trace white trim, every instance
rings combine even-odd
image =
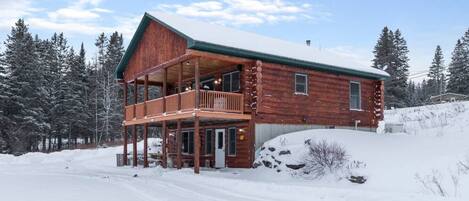
[[[308,96],[308,85],[309,83],[308,78],[308,74],[302,73],[295,73],[294,78],[294,94],[297,95],[304,95]],[[305,79],[305,92],[298,92],[296,86],[297,88],[297,76],[303,76]]]
[[[362,100],[361,93],[361,83],[358,81],[350,81],[349,84],[349,110],[354,111],[363,111],[362,107],[362,103],[361,98]],[[352,104],[351,106],[352,100],[352,84],[358,84],[358,108],[352,108]]]

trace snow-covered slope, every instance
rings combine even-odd
[[[365,184],[355,184],[343,179],[338,181],[336,177],[326,177],[320,180],[311,180],[296,176],[292,177],[286,170],[278,174],[275,170],[266,168],[248,169],[202,169],[201,175],[194,175],[191,169],[176,170],[172,169],[119,167],[115,166],[115,153],[122,153],[122,146],[100,149],[64,151],[50,154],[32,153],[17,157],[0,154],[0,200],[28,201],[33,200],[61,201],[80,200],[94,201],[103,200],[126,201],[181,200],[226,201],[245,200],[251,201],[280,200],[376,201],[398,201],[469,200],[469,184],[468,173],[457,169],[459,162],[464,162],[465,155],[469,153],[469,127],[467,120],[469,116],[468,103],[452,103],[421,108],[415,112],[417,108],[386,111],[386,121],[403,122],[407,128],[413,128],[417,132],[393,134],[380,134],[347,130],[311,130],[287,134],[266,142],[265,147],[275,147],[274,151],[267,150],[277,159],[285,163],[294,163],[301,159],[301,155],[305,152],[304,143],[305,139],[324,140],[341,144],[346,150],[351,160],[358,160],[367,164],[360,170],[360,174],[366,175],[368,179]],[[442,133],[438,135],[439,127],[431,124],[417,124],[425,126],[418,127],[413,120],[398,120],[403,116],[416,119],[436,119],[442,112],[452,116],[443,127]],[[439,181],[447,197],[441,197],[431,182],[434,176]],[[279,152],[286,149],[290,150],[290,154],[278,156]],[[454,186],[452,176],[458,179],[458,184]],[[423,187],[422,181],[427,182],[430,188]],[[140,141],[139,148],[143,147]]]
[[[433,182],[434,176],[439,182],[445,196],[462,197],[469,200],[469,170],[464,171],[460,166],[460,162],[464,162],[469,165],[468,157],[469,153],[469,102],[459,102],[412,108],[398,109],[385,112],[385,121],[393,123],[403,123],[407,133],[387,134],[381,134],[349,130],[328,130],[322,129],[302,131],[283,135],[266,142],[258,155],[256,162],[264,170],[266,165],[279,174],[296,175],[302,170],[296,170],[286,167],[292,164],[304,164],[304,159],[308,154],[308,148],[305,144],[306,140],[320,141],[324,140],[330,143],[338,143],[347,151],[349,162],[358,161],[363,163],[356,171],[361,175],[366,176],[369,180],[359,188],[364,189],[377,189],[396,192],[441,194],[437,184]],[[349,172],[345,167],[343,172],[336,173],[335,177],[330,177],[312,182],[330,186],[349,186],[348,182],[345,178]]]

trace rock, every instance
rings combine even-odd
[[[282,155],[292,154],[291,153],[289,150],[283,150],[279,152],[279,156]]]
[[[256,168],[262,165],[262,163],[260,162],[256,162],[253,164],[253,168]]]
[[[269,147],[268,149],[269,151],[274,152],[276,149],[273,147]]]
[[[276,163],[280,165],[282,162],[278,160],[274,160]]]
[[[136,177],[134,178],[138,177],[138,174],[134,174],[133,177]]]
[[[278,172],[281,172],[281,170],[279,169],[275,170]]]
[[[277,168],[279,166],[275,165],[274,164],[273,168]]]
[[[350,182],[355,183],[362,184],[366,182],[368,180],[363,176],[349,176],[351,177],[347,178]]]
[[[297,170],[302,168],[306,165],[304,164],[286,164],[286,167],[291,168],[289,169]]]
[[[265,167],[272,168],[272,163],[269,161],[263,160],[262,162]]]
[[[260,150],[261,150],[261,151],[265,149],[265,147],[263,145]]]

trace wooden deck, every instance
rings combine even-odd
[[[247,120],[251,119],[251,115],[247,114],[244,114],[244,99],[243,94],[216,91],[200,90],[199,104],[199,108],[196,108],[195,90],[190,90],[179,94],[175,94],[151,100],[145,101],[141,103],[125,106],[125,118],[124,125],[132,125],[171,120],[182,119],[193,117],[218,118],[221,119],[240,119]],[[179,101],[180,103],[180,110],[179,107]]]

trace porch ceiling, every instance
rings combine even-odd
[[[229,62],[210,58],[200,57],[199,64],[199,68],[200,76],[202,79],[207,76],[216,71],[222,71],[225,69],[231,68],[237,65],[238,63]],[[191,59],[183,62],[183,76],[182,80],[184,81],[189,79],[193,79],[195,75],[195,59]],[[167,68],[167,82],[171,84],[177,83],[178,79],[178,72],[180,63]],[[163,74],[163,70],[159,70],[159,71],[149,74],[149,81],[154,82],[158,82],[162,83],[164,75]],[[144,76],[140,77],[139,76],[139,80],[144,80]]]

